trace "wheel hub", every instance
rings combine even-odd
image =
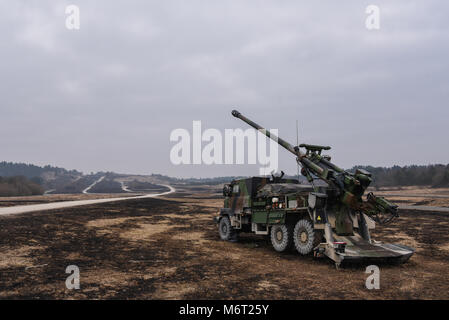
[[[283,237],[283,234],[281,230],[278,230],[276,233],[276,238],[279,242],[282,241]]]
[[[300,234],[300,240],[302,243],[306,243],[308,239],[308,234],[304,231],[303,230]]]

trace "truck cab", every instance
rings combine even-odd
[[[243,179],[235,180],[223,187],[224,207],[220,211],[216,220],[218,224],[220,236],[223,240],[236,241],[240,232],[251,232],[261,235],[271,235],[271,239],[274,249],[280,252],[288,250],[294,243],[294,234],[297,233],[299,243],[295,247],[300,247],[302,252],[309,253],[322,239],[322,233],[315,231],[314,225],[324,224],[324,220],[311,208],[308,202],[312,199],[316,207],[317,202],[323,202],[320,207],[324,208],[326,195],[315,193],[311,185],[302,183],[295,179],[290,179],[259,177],[254,177]],[[299,221],[303,222],[296,228]]]

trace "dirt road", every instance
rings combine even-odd
[[[449,263],[449,218],[447,214],[431,212],[401,211],[401,217],[392,225],[378,230],[373,237],[378,240],[400,243],[415,247],[417,251],[408,263],[399,266],[381,265],[381,290],[366,290],[365,285],[365,266],[361,265],[337,270],[330,261],[298,256],[294,253],[279,254],[274,251],[265,237],[244,234],[238,243],[221,242],[211,218],[221,204],[221,200],[212,198],[177,198],[172,193],[169,200],[148,198],[70,208],[45,212],[37,212],[0,218],[0,298],[30,298],[171,299],[188,298],[211,299],[440,299],[449,299],[448,267]],[[68,290],[65,286],[67,265],[77,265],[80,270],[81,290]]]
[[[445,212],[449,213],[449,208],[447,207],[426,206],[423,205],[400,205],[399,208],[405,210],[414,210],[430,212]]]
[[[166,195],[175,192],[175,188],[168,185],[163,185],[170,189],[169,191],[161,193],[153,194],[148,194],[139,196],[127,197],[108,198],[96,199],[85,200],[65,201],[31,205],[15,206],[0,208],[0,216],[5,215],[20,214],[41,211],[46,210],[50,210],[68,208],[80,206],[113,202],[136,199],[140,199],[151,198]]]
[[[95,181],[81,192],[84,194],[88,194],[89,193],[88,191],[103,180],[104,180],[105,176],[100,177],[98,180]]]

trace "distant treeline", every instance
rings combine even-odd
[[[164,180],[170,183],[183,183],[191,185],[216,185],[224,183],[228,183],[232,181],[232,180],[245,178],[247,177],[241,176],[230,176],[224,177],[202,178],[176,178],[163,175],[159,174],[153,174],[150,176]]]
[[[40,195],[44,193],[44,189],[38,184],[34,182],[29,180],[23,176],[16,176],[14,177],[0,177],[0,196],[6,197],[13,196],[21,196]]]
[[[58,175],[63,174],[71,174],[80,175],[81,173],[75,170],[67,170],[63,168],[55,167],[48,165],[42,167],[30,164],[20,163],[16,163],[8,162],[2,161],[4,162],[0,162],[0,176],[6,177],[17,176],[23,176],[29,178],[35,178],[39,177],[44,173],[53,172]]]
[[[152,190],[163,191],[168,191],[170,190],[166,187],[148,182],[144,182],[133,179],[135,180],[126,183],[129,189],[134,191],[149,190],[154,191]]]
[[[0,196],[42,194],[44,189],[55,189],[61,193],[76,193],[80,192],[94,181],[100,176],[105,175],[107,179],[113,178],[114,173],[98,173],[95,175],[83,176],[82,173],[76,170],[67,170],[63,168],[54,167],[49,165],[42,167],[30,164],[5,162],[0,162],[0,177],[4,177],[1,181]],[[449,187],[449,165],[435,164],[437,165],[414,165],[401,167],[395,166],[389,168],[366,166],[357,166],[347,171],[353,172],[358,168],[362,168],[372,173],[373,177],[373,181],[372,186],[377,187],[406,186],[414,186]],[[153,177],[171,184],[175,184],[179,183],[191,185],[217,185],[230,182],[235,179],[246,178],[242,176],[234,176],[207,178],[176,178],[158,174],[152,174]],[[119,184],[116,184],[112,189],[120,191]],[[10,181],[5,177],[13,177]],[[285,176],[295,178],[295,176]]]
[[[356,166],[348,170],[350,172],[354,172],[358,167],[366,170],[372,174],[373,180],[371,186],[376,187],[405,186],[420,186],[443,187],[449,187],[449,164],[447,165],[435,164],[437,165],[414,165],[401,167],[399,166],[394,166],[389,168],[368,166]],[[240,179],[246,177],[238,176],[207,178],[185,178],[187,179],[174,178],[157,174],[153,174],[152,176],[165,180],[171,183],[186,183],[192,185],[216,185],[229,182],[235,179]],[[291,175],[286,175],[285,178],[297,178],[297,176]],[[302,176],[299,178],[303,180]]]
[[[348,171],[355,171],[356,168],[362,168],[373,174],[373,181],[372,186],[377,187],[402,186],[420,186],[443,187],[449,187],[449,165],[444,165],[438,164],[436,165],[421,165],[423,166],[414,165],[402,167],[398,166],[394,166],[390,168],[366,166],[357,166]]]

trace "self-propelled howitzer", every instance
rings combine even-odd
[[[358,169],[353,173],[348,172],[332,163],[329,156],[321,154],[323,150],[330,150],[332,147],[307,144],[301,144],[298,146],[293,146],[289,143],[273,134],[269,131],[244,116],[236,110],[232,110],[232,115],[240,119],[276,142],[290,152],[295,155],[298,163],[302,168],[301,172],[312,185],[316,177],[326,182],[334,192],[333,196],[337,201],[334,205],[344,207],[339,209],[343,209],[346,207],[351,210],[363,212],[375,221],[381,224],[386,224],[398,216],[397,206],[382,197],[378,197],[369,192],[365,202],[362,197],[372,181],[371,174],[364,169]],[[299,148],[303,148],[307,151],[304,154]],[[318,191],[316,187],[314,191]]]
[[[344,261],[365,260],[392,260],[405,262],[412,256],[414,249],[398,244],[382,244],[371,239],[370,232],[375,226],[375,222],[387,223],[397,216],[397,206],[382,198],[369,193],[364,201],[362,197],[372,180],[371,174],[364,170],[359,169],[352,173],[336,166],[327,155],[322,155],[322,150],[331,150],[328,146],[304,144],[295,147],[234,110],[232,114],[275,141],[296,156],[298,164],[302,166],[302,173],[310,183],[304,184],[297,180],[280,177],[257,177],[235,180],[223,187],[224,206],[216,217],[220,236],[223,240],[236,241],[240,232],[252,232],[262,235],[269,235],[274,249],[279,252],[286,251],[293,246],[302,256],[312,253],[316,256],[326,255],[338,266]]]

